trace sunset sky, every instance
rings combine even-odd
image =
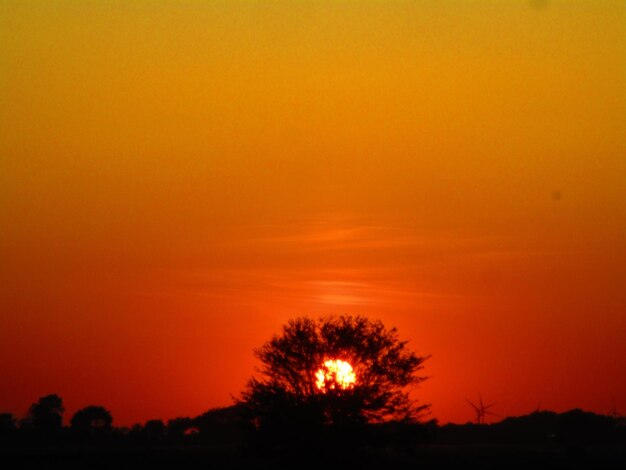
[[[101,404],[112,410],[116,425],[194,414],[231,404],[255,369],[254,351],[292,317],[358,313],[394,326],[417,354],[432,354],[423,372],[430,377],[415,393],[441,422],[465,422],[475,417],[465,398],[498,403],[491,410],[503,416],[579,407],[597,412],[626,409],[626,1],[487,0],[143,1],[1,0],[0,5],[0,410],[22,415],[43,394],[60,393],[70,414],[84,405]]]

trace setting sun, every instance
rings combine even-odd
[[[327,360],[320,369],[316,372],[316,387],[320,390],[324,392],[338,388],[344,390],[353,388],[356,381],[356,377],[352,367],[349,363],[342,360]]]

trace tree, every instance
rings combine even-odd
[[[408,388],[421,382],[426,378],[418,375],[427,357],[419,357],[408,349],[406,341],[399,341],[396,328],[388,329],[379,321],[373,321],[361,316],[332,316],[315,320],[303,317],[289,321],[280,333],[254,352],[262,364],[259,377],[252,377],[242,395],[241,402],[245,405],[250,420],[259,428],[283,428],[292,425],[322,426],[350,423],[371,423],[402,420],[414,422],[429,405],[418,405],[409,397]]]
[[[242,409],[241,405],[235,405],[227,407],[214,408],[194,418],[193,422],[200,441],[214,445],[226,447],[243,441],[246,423],[242,421]]]
[[[166,428],[166,432],[168,439],[180,440],[184,438],[184,437],[197,431],[194,424],[194,420],[188,417],[179,417],[168,420]]]
[[[147,421],[143,428],[141,433],[143,438],[150,442],[155,442],[163,440],[165,435],[166,427],[163,421],[159,419],[153,419]]]
[[[15,417],[10,413],[0,413],[0,437],[14,433],[17,429]]]
[[[105,408],[101,406],[87,406],[74,414],[70,421],[70,424],[73,431],[79,434],[86,435],[104,434],[111,431],[113,419],[111,413]]]
[[[51,394],[41,398],[30,407],[26,422],[36,431],[43,434],[56,434],[62,430],[62,418],[64,411],[63,402],[60,396],[55,394]]]
[[[14,416],[10,413],[0,413],[0,430],[14,430],[16,427],[16,421]]]

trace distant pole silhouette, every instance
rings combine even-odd
[[[474,410],[476,414],[476,424],[482,425],[486,423],[486,415],[493,416],[499,416],[487,410],[495,405],[495,403],[488,404],[484,404],[483,400],[481,395],[479,393],[479,400],[477,405],[466,398],[466,400]]]

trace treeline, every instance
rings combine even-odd
[[[560,413],[549,411],[537,411],[530,414],[516,417],[508,417],[496,423],[479,425],[468,423],[463,425],[453,424],[448,424],[439,428],[437,439],[438,443],[451,445],[464,444],[510,444],[586,446],[591,445],[615,445],[626,446],[626,421],[623,417],[602,415],[584,411],[579,409],[575,409]]]
[[[25,417],[19,419],[10,413],[0,413],[0,447],[13,447],[38,445],[45,446],[55,446],[68,444],[117,445],[168,445],[191,444],[209,444],[221,447],[230,447],[243,441],[246,427],[237,406],[213,409],[197,417],[180,417],[168,420],[155,419],[128,427],[116,427],[111,412],[103,406],[91,405],[78,410],[69,420],[69,425],[63,426],[63,419],[65,411],[62,398],[58,395],[52,394],[43,397],[31,405]]]
[[[9,413],[0,413],[0,447],[13,448],[39,446],[88,445],[111,447],[200,445],[218,449],[235,451],[244,447],[255,446],[265,449],[296,448],[313,443],[329,445],[339,441],[342,447],[393,445],[407,448],[422,444],[445,445],[491,444],[496,445],[611,445],[626,446],[626,420],[618,416],[605,416],[579,410],[557,413],[549,411],[538,411],[524,416],[507,418],[492,424],[448,424],[440,427],[435,420],[422,423],[395,422],[383,424],[365,424],[349,427],[329,426],[319,429],[305,422],[294,424],[294,416],[282,416],[276,427],[260,428],[248,418],[242,405],[213,409],[197,417],[179,417],[166,421],[155,419],[128,427],[116,427],[111,412],[103,406],[91,405],[78,410],[69,420],[67,426],[63,425],[64,409],[62,397],[52,394],[41,398],[30,407],[26,416],[20,419]]]

